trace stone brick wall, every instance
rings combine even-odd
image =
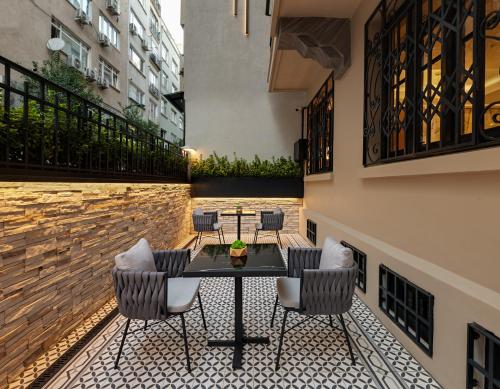
[[[189,185],[135,184],[21,183],[0,183],[0,387],[5,387],[8,379],[16,376],[24,364],[33,360],[46,348],[67,334],[87,317],[104,305],[113,295],[110,271],[114,264],[114,256],[134,243],[141,237],[147,237],[153,248],[172,247],[189,233],[191,208]]]
[[[242,217],[242,233],[254,233],[256,223],[260,222],[260,210],[271,210],[277,207],[282,208],[285,214],[283,233],[298,233],[299,229],[299,211],[302,206],[302,199],[296,198],[192,198],[191,203],[193,209],[200,207],[206,211],[216,210],[221,211],[227,209],[234,209],[237,205],[241,205],[245,209],[249,209],[257,211],[256,217]],[[223,223],[224,232],[236,232],[237,226],[237,219],[234,217],[223,217],[218,220]]]

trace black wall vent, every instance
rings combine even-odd
[[[317,235],[317,227],[316,223],[309,219],[307,219],[307,238],[315,245],[316,245]]]
[[[358,272],[356,282],[357,287],[365,293],[366,293],[367,267],[366,267],[367,255],[355,247],[344,241],[340,241],[342,245],[349,248],[353,251],[354,256],[354,260],[358,266]]]
[[[500,339],[492,332],[485,329],[477,323],[469,323],[467,334],[467,381],[466,388],[469,389],[477,388],[492,389],[500,388]]]
[[[432,357],[433,349],[433,316],[434,296],[391,270],[384,265],[380,265],[379,272],[379,308],[395,323],[427,354]]]

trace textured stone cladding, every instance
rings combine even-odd
[[[41,352],[66,335],[105,304],[113,295],[111,272],[116,254],[131,246],[141,237],[148,239],[153,248],[172,247],[190,232],[190,185],[174,184],[146,184],[0,183],[0,387],[5,387],[8,379],[16,376],[25,364],[35,359]]]
[[[237,205],[241,205],[244,210],[252,210],[257,211],[255,217],[246,216],[242,217],[242,233],[255,233],[255,223],[260,222],[260,210],[272,210],[277,207],[281,207],[285,214],[283,233],[298,233],[299,229],[299,211],[303,204],[302,199],[296,198],[192,198],[192,209],[199,207],[206,211],[214,211],[212,210],[222,211],[227,209],[234,210]],[[223,222],[223,228],[224,232],[236,232],[237,226],[237,217],[219,217],[219,222]]]

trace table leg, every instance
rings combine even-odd
[[[242,277],[235,277],[235,328],[234,326],[235,335],[234,340],[208,340],[208,346],[221,347],[234,347],[233,362],[233,369],[242,369],[243,348],[245,344],[269,344],[269,337],[244,337],[243,312],[243,292],[242,287],[243,282]]]
[[[237,215],[237,239],[240,240],[241,238],[241,215]]]

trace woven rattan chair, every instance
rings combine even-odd
[[[253,244],[257,243],[259,232],[268,231],[272,231],[276,233],[277,241],[282,249],[282,244],[280,236],[279,231],[283,229],[284,217],[284,212],[279,208],[274,211],[261,211],[261,222],[256,224],[256,227]]]
[[[197,234],[194,249],[196,249],[197,245],[201,242],[202,236],[204,232],[217,232],[220,244],[225,243],[225,238],[224,236],[222,224],[218,222],[218,211],[203,212],[199,207],[193,211],[192,217],[194,230]]]
[[[286,325],[287,316],[290,311],[309,316],[304,320],[312,319],[317,315],[329,315],[331,327],[333,326],[332,315],[337,315],[346,338],[352,362],[355,366],[355,361],[348,332],[342,315],[351,308],[355,285],[357,270],[357,265],[347,268],[341,268],[324,270],[319,268],[322,250],[315,248],[288,248],[288,277],[277,278],[277,296],[271,322],[273,327],[278,301],[284,309],[284,313],[276,363],[276,370],[278,370],[283,341]]]
[[[183,338],[188,371],[191,371],[188,342],[184,314],[191,309],[197,296],[205,330],[206,324],[199,291],[200,282],[199,278],[181,278],[185,267],[190,262],[190,250],[165,250],[153,252],[157,272],[120,270],[115,267],[112,272],[116,297],[119,311],[127,320],[119,350],[115,363],[117,369],[131,319],[145,321],[145,329],[149,320],[159,320],[163,321]],[[182,334],[166,320],[176,316],[181,318]]]

